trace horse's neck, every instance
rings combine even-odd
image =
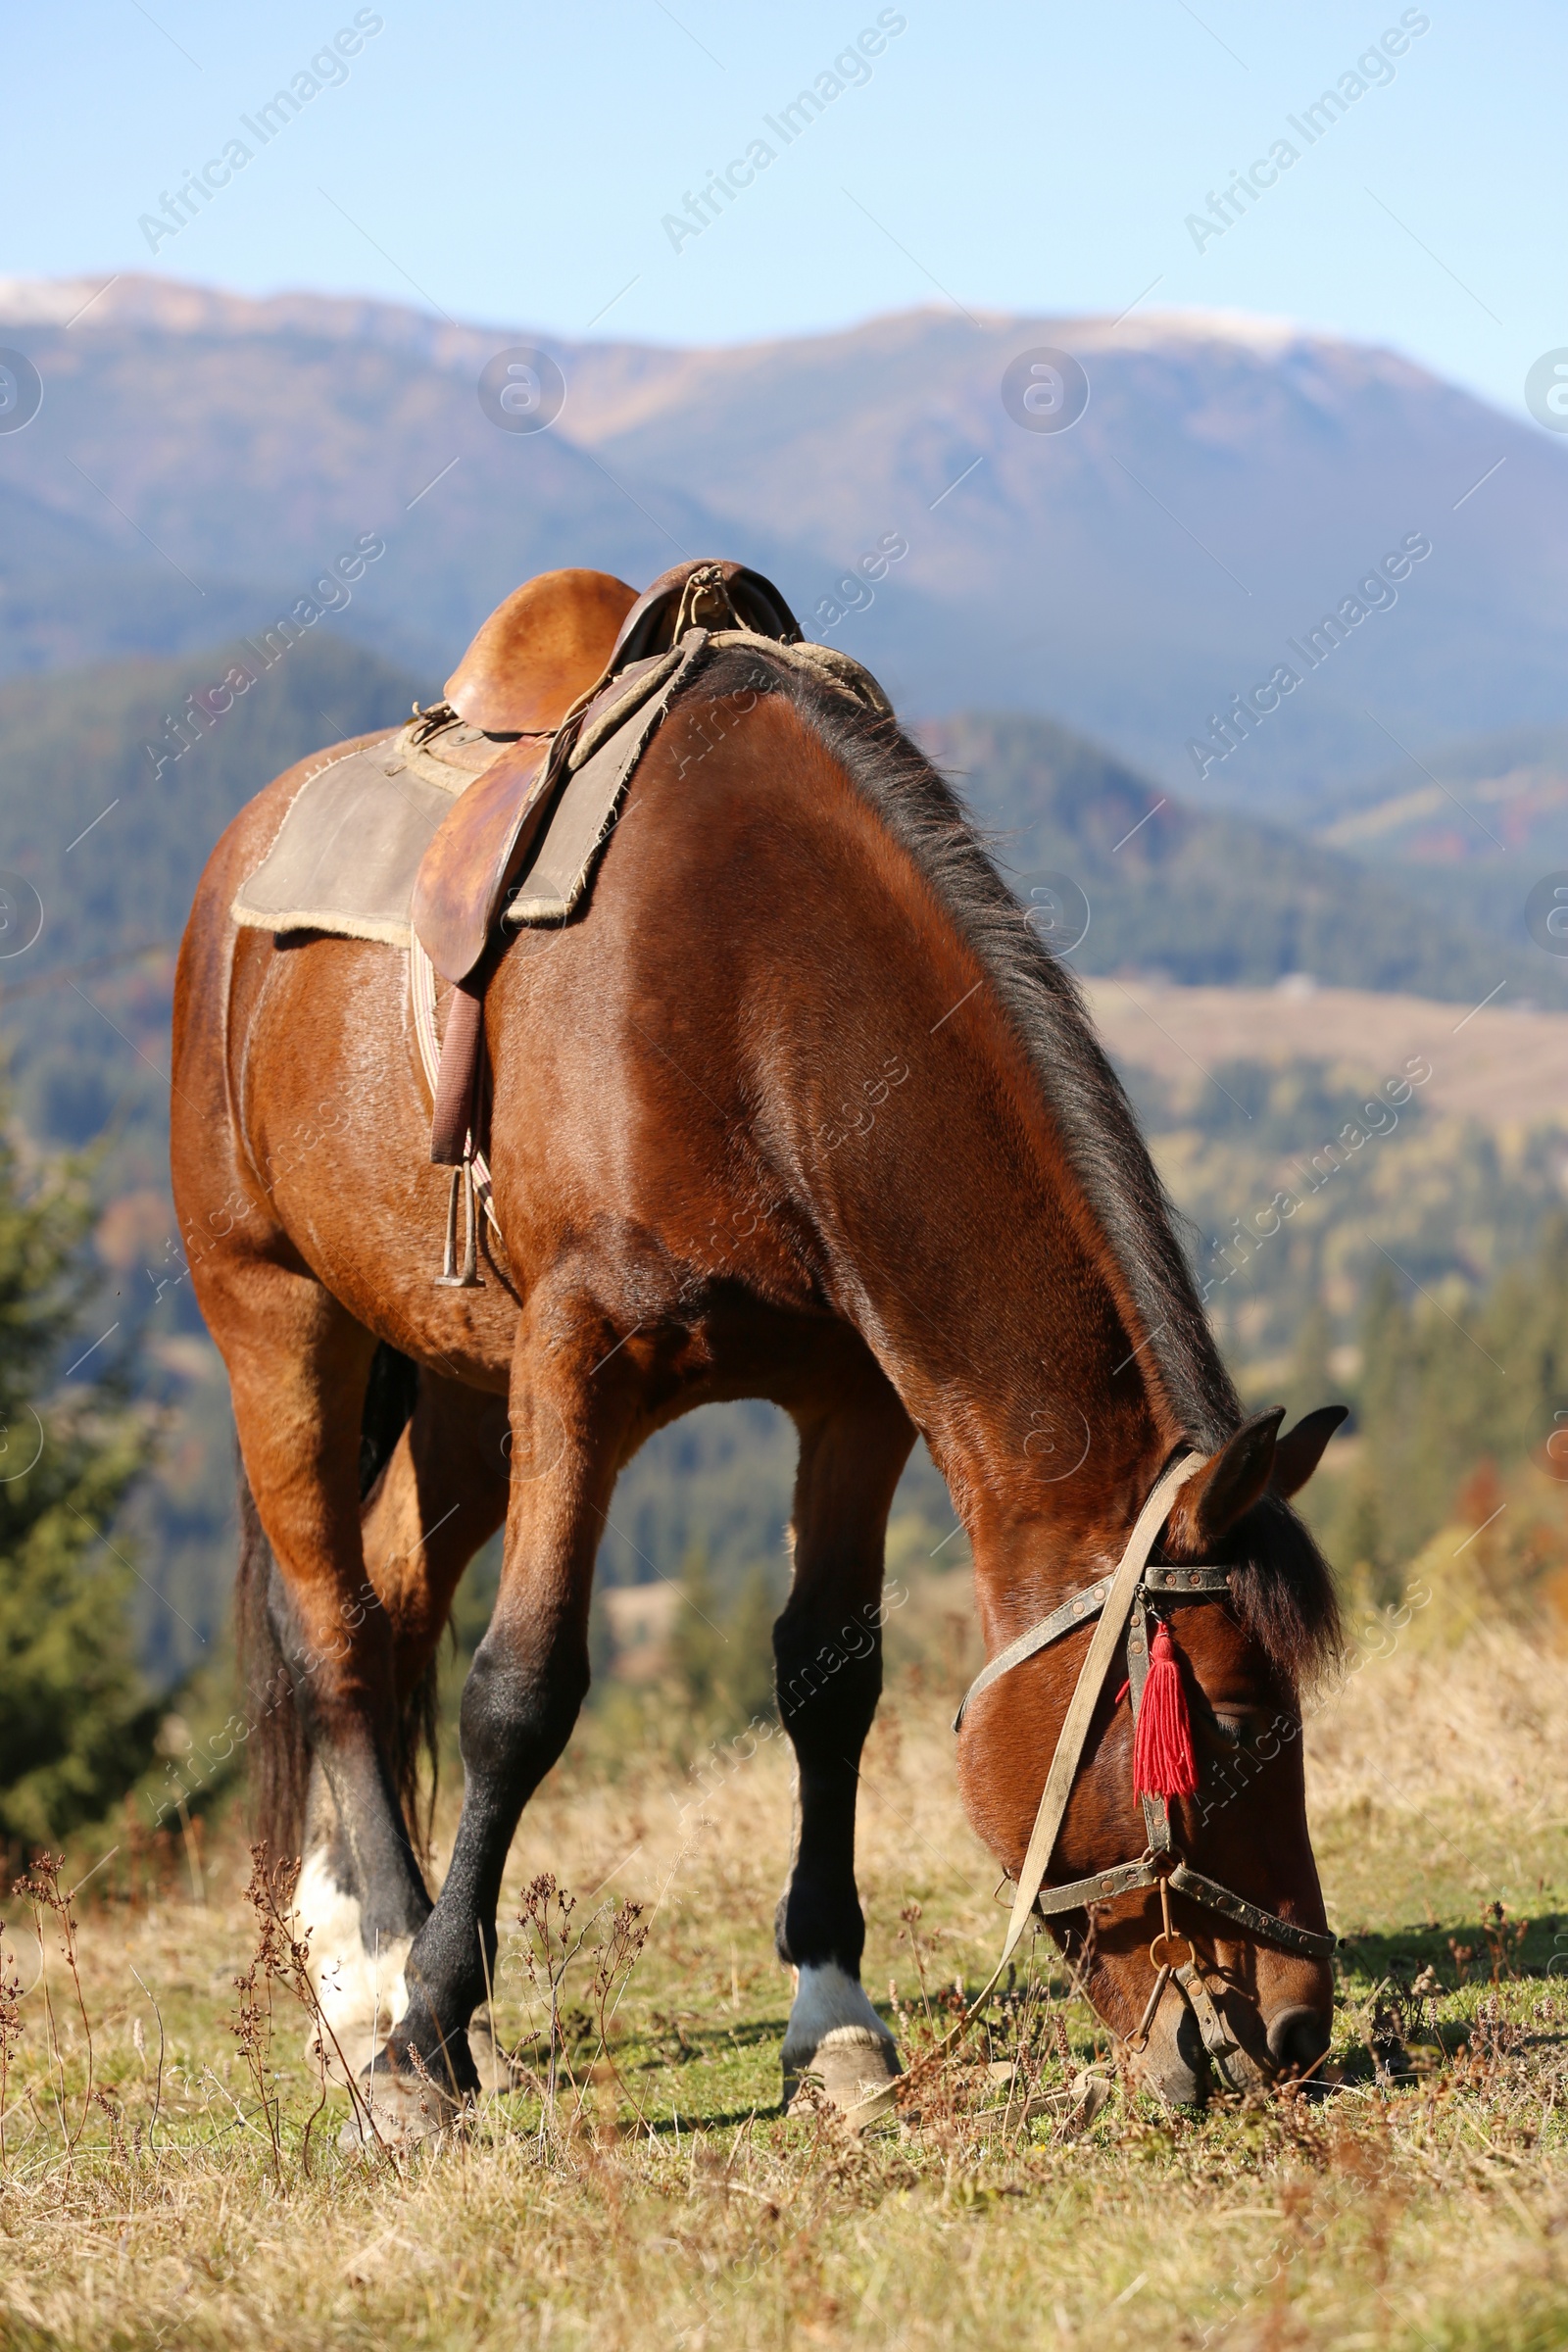
[[[1008,1607],[1019,1587],[1073,1578],[1073,1565],[1112,1549],[1181,1428],[1158,1385],[1152,1348],[1106,1237],[1091,1212],[1023,1050],[956,939],[936,954],[929,939],[891,969],[870,942],[858,1006],[842,964],[834,975],[840,1009],[827,1085],[811,1101],[830,1107],[802,1140],[814,1226],[827,1245],[831,1291],[873,1348],[943,1471],[973,1543],[982,1588]]]

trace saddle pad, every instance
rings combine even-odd
[[[280,933],[309,929],[407,948],[411,937],[410,901],[420,858],[456,798],[474,778],[474,772],[412,751],[404,730],[330,758],[308,775],[287,809],[268,857],[240,887],[230,909],[236,924]]]
[[[237,925],[281,933],[309,930],[409,948],[415,886],[426,850],[465,793],[490,771],[443,761],[417,742],[418,719],[399,732],[330,757],[309,774],[291,802],[266,859],[240,886],[230,909]],[[671,694],[699,658],[707,638],[696,632],[686,646],[649,663],[607,708],[589,758],[576,764],[558,793],[506,913],[510,923],[562,922],[576,905],[627,780]],[[497,742],[492,768],[511,747]]]
[[[488,771],[440,760],[426,744],[423,724],[417,717],[401,730],[329,756],[307,776],[291,803],[266,858],[241,886],[230,907],[236,924],[280,933],[308,930],[409,948],[413,935],[412,906],[416,876],[428,846],[466,789]],[[741,631],[692,631],[677,648],[627,674],[622,692],[606,694],[574,749],[566,776],[501,912],[507,926],[563,922],[576,906],[629,779],[654,729],[709,646],[750,646],[810,672],[881,714],[889,708],[874,680],[848,658],[809,644],[787,646]]]

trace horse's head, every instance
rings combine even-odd
[[[1333,1649],[1338,1624],[1327,1566],[1288,1499],[1309,1477],[1343,1413],[1325,1407],[1280,1438],[1280,1412],[1256,1416],[1190,1477],[1173,1499],[1150,1563],[1099,1642],[1107,1663],[1075,1755],[1069,1706],[1088,1654],[1085,1630],[1075,1622],[973,1691],[960,1719],[959,1777],[970,1819],[1016,1880],[1024,1866],[1051,1763],[1060,1744],[1070,1794],[1049,1855],[1041,1907],[1095,2008],[1123,2041],[1139,2079],[1173,2104],[1200,2103],[1206,2091],[1313,2071],[1329,2048],[1333,1986],[1325,1915],[1305,1817],[1299,1689],[1303,1673]],[[1097,1625],[1129,1531],[1123,1522],[1081,1550],[1072,1582]],[[1166,1803],[1135,1793],[1135,1751],[1144,1786],[1177,1790]],[[1068,1909],[1053,1895],[1087,1881]]]

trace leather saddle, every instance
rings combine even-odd
[[[479,1057],[480,1009],[490,949],[508,894],[540,834],[580,739],[623,702],[637,670],[652,672],[690,630],[742,629],[785,643],[799,643],[803,632],[780,592],[761,575],[735,562],[688,562],[663,573],[641,595],[612,575],[578,568],[544,573],[515,590],[484,622],[445,687],[446,701],[424,715],[431,732],[460,718],[497,743],[500,749],[454,803],[421,858],[412,900],[412,925],[437,972],[457,989],[445,1034],[432,1135],[432,1160],[457,1166],[471,1150],[480,1119],[474,1096]]]
[[[445,703],[459,718],[494,737],[535,736],[553,731],[579,696],[601,676],[623,624],[640,603],[636,591],[615,576],[588,569],[562,569],[538,575],[513,592],[482,624],[445,687]]]

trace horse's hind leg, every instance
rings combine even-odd
[[[484,1395],[427,1370],[420,1372],[416,1405],[366,1503],[363,1515],[363,1546],[368,1578],[392,1626],[395,1684],[400,1706],[407,1705],[424,1684],[465,1567],[505,1522],[509,1491],[509,1430],[506,1398],[499,1395]]]
[[[777,1910],[776,1936],[780,1957],[797,1970],[797,1985],[782,2052],[786,2104],[807,2068],[816,2073],[834,2103],[866,2119],[899,2068],[892,2037],[858,1981],[865,1929],[855,1875],[855,1831],[859,1759],[881,1690],[881,1590],[887,1514],[914,1434],[892,1389],[868,1363],[854,1395],[814,1416],[797,1412],[802,1444],[796,1496],[793,1588],[774,1632],[779,1714],[795,1747],[798,1772],[795,1841],[790,1879]]]
[[[210,1255],[199,1283],[202,1308],[226,1360],[246,1479],[273,1562],[264,1602],[304,1741],[324,1772],[355,1883],[364,1949],[383,1952],[414,1934],[429,1911],[429,1898],[411,1843],[398,1793],[398,1717],[392,1622],[368,1590],[362,1541],[359,1464],[363,1405],[375,1342],[274,1236]],[[280,1728],[272,1697],[260,1693],[252,1737],[265,1746]],[[294,1824],[263,1824],[275,1851]]]
[[[508,1489],[505,1398],[482,1396],[426,1370],[419,1375],[414,1409],[370,1490],[361,1517],[366,1585],[359,1607],[382,1610],[390,1628],[397,1735],[395,1777],[405,1821],[416,1831],[418,1748],[429,1727],[418,1721],[456,1588],[466,1564],[504,1520]],[[357,2074],[407,2006],[403,1970],[411,1936],[367,1950],[357,1874],[326,1772],[318,1762],[311,1774],[298,1909],[311,1934],[311,1969],[326,2015],[348,2067]]]

